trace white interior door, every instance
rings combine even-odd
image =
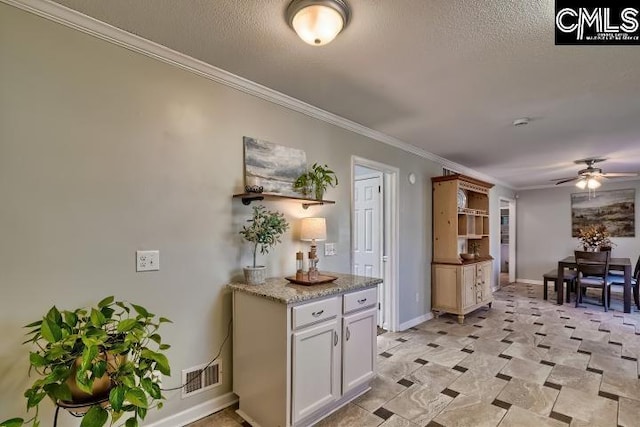
[[[382,237],[383,233],[382,196],[382,173],[356,177],[354,184],[354,243],[353,264],[352,268],[353,274],[362,276],[382,278]],[[384,325],[384,310],[381,309],[385,302],[384,282],[378,289],[379,293],[378,298],[379,306],[378,325]]]

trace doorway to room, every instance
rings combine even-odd
[[[397,293],[398,273],[397,269],[398,235],[397,169],[380,163],[353,156],[352,161],[352,175],[351,270],[354,275],[383,278],[383,283],[378,286],[378,316],[377,321],[379,330],[396,331],[398,326]]]
[[[516,275],[515,268],[516,264],[515,241],[515,211],[516,207],[515,203],[515,199],[504,198],[500,197],[500,255],[499,262],[500,266],[499,283],[500,287],[516,281]]]

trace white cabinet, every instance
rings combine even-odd
[[[342,389],[344,394],[371,380],[375,376],[376,344],[376,335],[377,331],[376,324],[377,309],[370,309],[343,317],[343,364]]]
[[[239,291],[233,292],[233,390],[239,397],[240,403],[238,413],[254,427],[309,427],[331,412],[369,390],[369,383],[375,377],[376,347],[377,286],[367,288],[295,304],[286,304],[261,296]]]
[[[340,395],[340,355],[339,328],[338,319],[307,328],[302,331],[293,333],[292,377],[293,413],[294,423],[303,419],[307,416],[338,399]]]

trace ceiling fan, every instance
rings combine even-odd
[[[590,189],[595,189],[601,186],[600,179],[605,178],[635,177],[640,175],[638,172],[603,173],[602,168],[594,167],[594,164],[608,160],[604,158],[588,158],[574,161],[577,164],[585,164],[587,167],[578,171],[578,175],[576,177],[555,179],[551,181],[557,181],[555,185],[558,185],[569,182],[576,181],[575,185],[581,189],[589,188]]]

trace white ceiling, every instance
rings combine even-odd
[[[640,171],[640,47],[594,46],[554,46],[554,0],[348,0],[353,14],[349,26],[331,44],[317,48],[304,44],[286,24],[284,16],[289,0],[56,0],[62,4],[104,22],[193,57],[508,183],[515,188],[549,184],[550,179],[574,175],[580,168],[572,160],[596,156],[610,159],[598,165],[606,172]],[[531,117],[530,125],[516,128],[510,123],[518,117]]]

